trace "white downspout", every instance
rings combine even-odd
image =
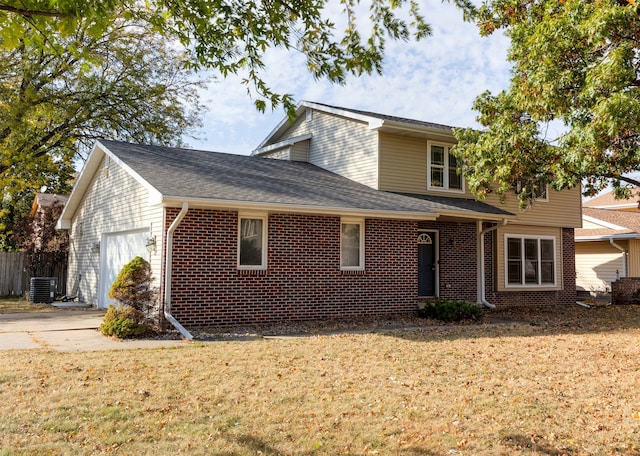
[[[485,260],[484,235],[497,229],[509,223],[507,219],[504,218],[501,225],[496,224],[482,231],[482,220],[477,220],[477,245],[479,270],[477,287],[478,295],[478,302],[491,309],[495,309],[497,307],[486,300],[485,291]]]
[[[171,314],[171,299],[172,265],[173,236],[174,232],[188,211],[189,207],[187,202],[183,202],[181,210],[170,226],[167,230],[165,260],[165,279],[164,302],[164,316],[182,335],[185,339],[194,339],[190,332],[180,324]]]
[[[628,254],[627,250],[615,242],[613,238],[609,238],[610,244],[622,252],[623,265],[622,266],[622,275],[623,277],[627,277],[627,254]]]

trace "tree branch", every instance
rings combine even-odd
[[[0,4],[0,11],[3,11],[11,13],[17,14],[24,17],[29,17],[40,16],[44,17],[67,18],[71,18],[75,17],[75,14],[56,11],[32,10],[22,9],[14,7],[4,4]]]

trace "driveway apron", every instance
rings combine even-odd
[[[17,350],[46,349],[64,352],[73,352],[103,350],[115,350],[141,348],[157,348],[183,346],[189,343],[183,340],[129,340],[123,341],[103,336],[98,329],[104,318],[104,310],[62,310],[53,312],[10,314],[0,314],[0,350]]]

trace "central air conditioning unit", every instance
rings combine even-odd
[[[30,302],[35,303],[53,303],[57,286],[57,278],[53,277],[32,277],[30,284]]]

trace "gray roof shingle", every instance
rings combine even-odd
[[[358,114],[382,120],[387,120],[395,122],[421,126],[429,128],[440,129],[449,132],[451,132],[454,127],[436,123],[401,117],[383,114],[367,111],[349,108],[334,106],[322,103],[313,102],[314,105],[324,106],[330,108]]]
[[[105,147],[164,196],[169,197],[271,204],[391,212],[406,212],[435,214],[440,210],[492,215],[506,215],[510,213],[477,201],[457,198],[440,198],[400,194],[376,190],[308,163],[281,160],[188,149],[184,149],[101,140]]]

